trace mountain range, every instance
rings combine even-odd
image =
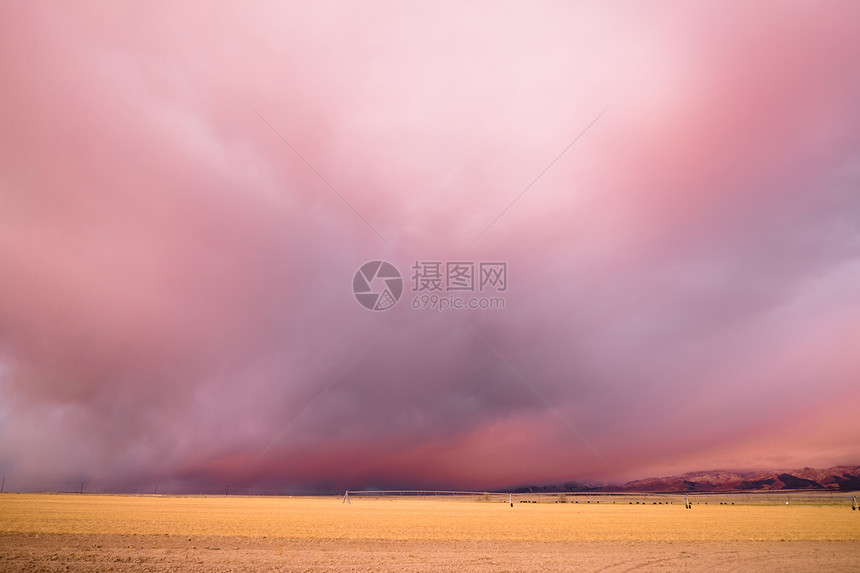
[[[717,470],[686,473],[674,476],[648,478],[620,484],[604,484],[573,482],[552,485],[532,486],[524,486],[513,489],[513,493],[546,492],[706,492],[796,490],[801,489],[812,490],[860,491],[860,466],[835,466],[827,469],[806,468],[791,470],[754,471],[737,471]]]

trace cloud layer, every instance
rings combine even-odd
[[[361,3],[218,5],[6,6],[0,10],[0,201],[0,471],[16,489],[64,488],[83,480],[107,487],[140,487],[158,480],[180,489],[230,482],[248,487],[501,487],[536,481],[630,479],[662,471],[856,463],[860,426],[846,405],[859,399],[860,273],[860,23],[848,1],[789,6],[775,2],[727,10],[723,4],[510,4],[503,9],[480,3]],[[504,310],[413,310],[410,269],[415,261],[506,261],[509,281]],[[350,289],[355,269],[376,258],[393,262],[407,280],[403,299],[391,310],[370,313],[355,302]]]

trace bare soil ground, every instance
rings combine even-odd
[[[422,500],[355,500],[348,506],[333,498],[202,498],[188,497],[3,494],[0,498],[0,572],[70,571],[199,572],[220,571],[446,571],[469,572],[502,571],[633,571],[637,570],[690,571],[860,571],[860,515],[846,506],[698,506],[686,511],[683,504],[638,506],[615,504],[515,504]]]

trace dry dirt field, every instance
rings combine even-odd
[[[199,572],[220,571],[446,571],[467,572],[504,571],[631,571],[635,570],[694,571],[860,571],[860,516],[847,505],[697,505],[686,511],[682,501],[669,505],[514,503],[418,499],[354,499],[348,506],[333,498],[222,497],[19,494],[0,494],[0,572],[72,571]]]

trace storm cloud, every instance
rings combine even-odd
[[[857,463],[860,426],[849,405],[860,399],[860,106],[860,20],[852,3],[611,3],[253,3],[17,5],[0,7],[0,370],[0,470],[11,489],[65,488],[80,482],[133,489],[159,481],[178,489],[226,483],[301,488],[419,487],[498,488],[530,482],[631,479],[663,472]],[[437,311],[413,308],[412,266],[418,261],[506,262],[508,277],[503,309]],[[372,259],[390,261],[404,275],[404,295],[393,308],[373,313],[358,304],[351,290],[355,270]]]

